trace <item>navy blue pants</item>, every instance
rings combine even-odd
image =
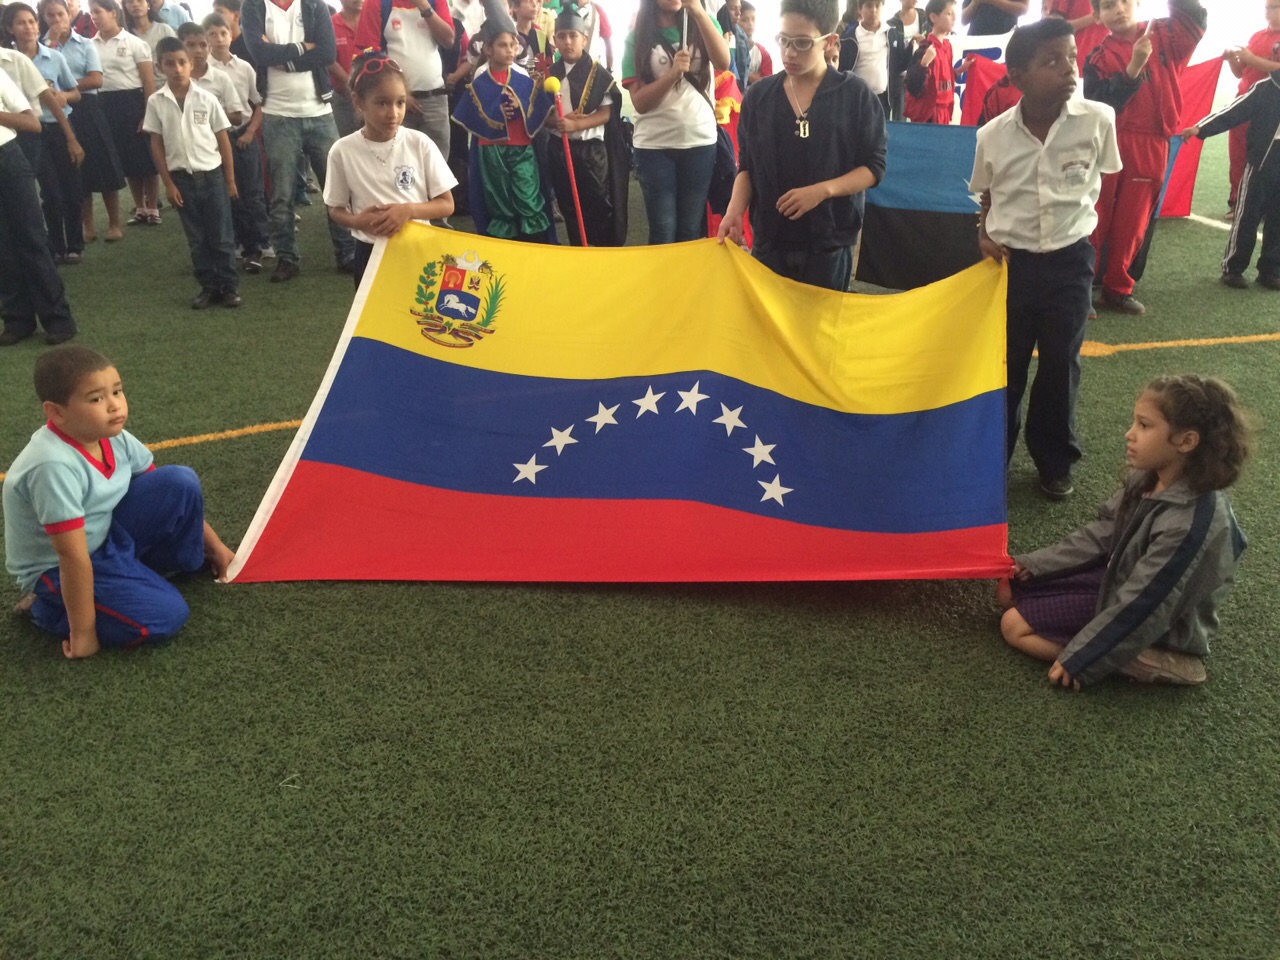
[[[192,172],[173,170],[170,175],[184,202],[178,211],[190,249],[194,272],[202,290],[212,293],[229,293],[237,291],[239,281],[235,265],[235,245],[231,203],[222,167],[210,171]]]
[[[1009,255],[1007,309],[1007,456],[1011,458],[1021,426],[1021,401],[1026,388],[1033,351],[1039,350],[1037,369],[1028,402],[1025,436],[1028,450],[1043,480],[1050,481],[1067,476],[1081,455],[1075,432],[1075,411],[1081,371],[1079,357],[1090,307],[1095,254],[1088,237],[1065,248],[1042,254],[1013,249]]]
[[[166,640],[185,624],[189,610],[179,591],[161,575],[196,572],[204,563],[203,532],[203,497],[198,477],[189,467],[166,466],[132,478],[130,489],[114,511],[107,541],[90,555],[94,576],[94,594],[97,634],[102,647],[125,648]],[[66,640],[71,633],[61,593],[59,570],[56,566],[42,574],[35,587],[36,599],[31,612],[36,626]]]
[[[851,248],[847,246],[825,248],[772,246],[757,239],[752,250],[753,256],[778,275],[806,284],[842,292],[848,292],[853,265]]]
[[[232,201],[232,210],[235,241],[242,246],[246,259],[258,260],[268,240],[268,217],[265,198],[263,156],[260,140],[256,138],[247,146],[242,148],[236,145],[237,135],[232,138],[235,180],[237,185],[238,198]]]

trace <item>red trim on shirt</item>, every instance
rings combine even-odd
[[[102,457],[101,461],[91,455],[87,449],[76,440],[65,433],[55,426],[52,421],[48,421],[46,425],[55,435],[78,451],[93,466],[105,477],[110,479],[115,469],[115,463],[113,450],[109,440],[99,441],[99,446]]]
[[[142,473],[149,473],[156,470],[156,466],[154,462]]]
[[[44,525],[45,532],[50,536],[85,527],[84,517],[80,517],[51,524]]]

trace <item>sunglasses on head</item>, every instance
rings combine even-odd
[[[834,35],[829,33],[817,37],[803,36],[790,37],[780,33],[774,38],[781,49],[791,48],[801,53],[810,51],[816,43],[819,43]]]
[[[389,57],[379,57],[369,59],[362,64],[359,71],[356,75],[356,80],[366,75],[371,75],[379,73],[386,69],[402,73],[402,69],[398,63],[393,59]]]

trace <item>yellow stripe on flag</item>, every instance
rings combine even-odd
[[[386,245],[355,334],[440,360],[504,373],[576,380],[645,376],[689,370],[711,370],[801,401],[849,413],[892,414],[938,408],[1005,387],[1005,270],[988,260],[940,283],[895,295],[846,295],[784,280],[738,249],[709,240],[660,247],[572,249],[502,241],[411,223]],[[589,318],[589,330],[574,329],[572,350],[554,335],[566,315]],[[450,302],[442,279],[452,260],[452,283],[462,282],[480,302],[456,295]],[[945,337],[937,336],[935,320],[939,306],[952,318]],[[917,359],[909,376],[902,373],[903,344]],[[439,329],[443,320],[472,332],[462,337]],[[815,338],[794,333],[817,326],[823,335]],[[446,303],[467,321],[448,318]],[[457,346],[442,345],[424,334],[433,330],[436,337]],[[776,362],[783,354],[795,356],[792,363]]]

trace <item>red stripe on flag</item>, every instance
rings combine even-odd
[[[1223,64],[1223,58],[1219,57],[1184,69],[1180,79],[1180,88],[1183,102],[1182,113],[1179,119],[1179,131],[1195,124],[1211,112],[1215,92]],[[1174,162],[1160,212],[1160,217],[1186,217],[1190,215],[1192,200],[1203,144],[1199,138],[1191,138],[1182,145]]]
[[[624,582],[948,578],[994,578],[1008,573],[1006,524],[927,534],[862,533],[808,526],[693,502],[666,500],[596,500],[516,497],[458,492],[427,487],[334,465],[300,461],[236,582],[295,580],[375,580]]]

